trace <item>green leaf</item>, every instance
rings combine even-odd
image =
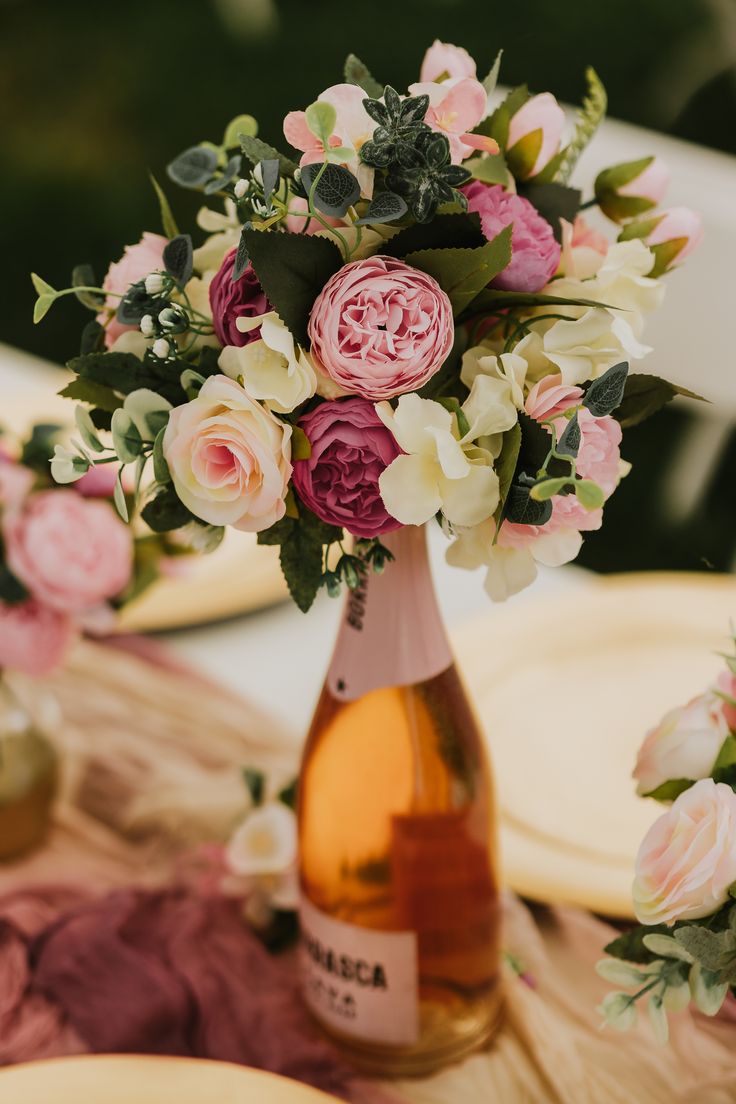
[[[321,584],[323,564],[323,545],[313,538],[299,523],[295,523],[291,538],[280,546],[280,564],[292,598],[302,612],[307,612],[311,607]]]
[[[279,166],[278,159],[264,159],[259,163],[263,190],[263,198],[264,204],[269,208],[272,196],[278,185],[279,179]]]
[[[242,771],[243,780],[248,791],[251,801],[254,806],[259,806],[263,801],[265,790],[265,773],[252,767],[245,767]]]
[[[576,497],[586,511],[592,511],[601,508],[605,501],[605,496],[601,487],[591,480],[585,479],[576,480],[574,485]]]
[[[555,450],[558,455],[576,457],[578,453],[581,441],[581,433],[577,410],[569,420],[558,441]]]
[[[560,243],[562,235],[561,219],[565,219],[569,224],[573,222],[580,208],[581,192],[577,189],[568,187],[558,183],[540,183],[535,180],[519,188],[519,193],[531,202],[540,214],[552,227],[556,240]]]
[[[157,490],[156,496],[144,506],[141,512],[142,518],[154,532],[161,533],[180,528],[193,520],[194,516],[180,500],[171,484]]]
[[[500,310],[520,309],[541,306],[583,306],[601,309],[609,305],[596,301],[580,298],[571,298],[539,293],[517,292],[491,288],[482,291],[473,304],[473,311],[479,313],[496,313]]]
[[[476,249],[430,249],[408,254],[406,258],[407,263],[433,276],[450,298],[455,316],[461,314],[490,281],[508,265],[511,259],[511,236],[512,226],[507,226],[493,240]]]
[[[329,279],[342,265],[342,257],[335,243],[320,237],[286,233],[268,233],[245,229],[243,235],[253,266],[266,296],[297,341],[303,346],[308,347],[307,323],[314,301]]]
[[[329,140],[333,133],[337,122],[337,113],[335,108],[330,102],[316,100],[305,109],[305,119],[309,129],[322,143],[325,150],[329,148]]]
[[[129,517],[126,499],[122,484],[122,479],[123,465],[121,465],[118,471],[115,483],[113,497],[114,504],[119,515],[123,521],[128,522]]]
[[[494,515],[497,526],[500,523],[506,502],[515,474],[521,446],[522,438],[521,426],[517,422],[512,428],[504,433],[501,451],[495,462],[495,469],[499,482],[499,503]]]
[[[240,138],[241,134],[246,136],[255,137],[258,131],[258,125],[256,120],[251,114],[241,114],[232,119],[225,129],[222,145],[225,150],[240,147]]]
[[[57,424],[45,423],[37,423],[32,428],[22,447],[20,462],[25,466],[48,475],[49,462],[53,456],[61,427]]]
[[[26,600],[29,596],[29,592],[25,586],[9,569],[6,564],[0,561],[0,601],[8,605],[13,605],[18,604]]]
[[[204,186],[218,167],[218,155],[215,149],[209,146],[201,144],[190,148],[184,151],[168,164],[166,171],[169,178],[182,187],[193,189],[199,189]]]
[[[588,67],[586,71],[587,93],[583,100],[573,137],[566,149],[564,161],[557,173],[557,181],[564,184],[568,182],[580,156],[589,143],[606,114],[607,106],[607,96],[605,88],[593,67]]]
[[[369,205],[364,216],[355,221],[354,225],[363,225],[379,223],[384,224],[392,222],[402,217],[408,210],[407,204],[403,198],[390,191],[384,191],[376,195]]]
[[[99,439],[93,422],[88,411],[82,406],[75,407],[75,419],[76,425],[84,443],[90,450],[100,453],[105,451],[105,447]]]
[[[351,53],[346,59],[344,67],[344,76],[346,83],[357,85],[363,89],[369,97],[376,99],[382,97],[384,90],[383,86],[372,76],[368,68],[356,55]]]
[[[35,290],[39,296],[46,295],[56,295],[56,290],[54,288],[35,273],[31,273],[31,280]]]
[[[34,306],[33,319],[34,324],[38,324],[45,316],[57,297],[57,295],[44,294],[39,296],[36,301]]]
[[[510,121],[513,116],[531,96],[527,86],[523,84],[510,91],[498,108],[476,128],[476,132],[492,137],[497,141],[502,150],[507,147]]]
[[[633,928],[617,937],[604,948],[604,953],[628,962],[643,964],[650,963],[656,956],[646,946],[643,939],[652,934],[669,934],[671,930],[664,924],[648,926],[641,925]]]
[[[544,525],[552,515],[552,504],[548,501],[537,501],[531,497],[531,487],[517,483],[512,483],[507,496],[504,509],[504,518],[512,523],[539,526]]]
[[[310,458],[312,451],[310,442],[305,432],[298,425],[292,426],[291,449],[291,454],[292,460],[304,460]]]
[[[114,449],[119,460],[124,464],[130,463],[136,460],[141,453],[143,446],[142,437],[129,414],[121,408],[113,412],[111,427]]]
[[[474,157],[464,163],[464,167],[471,172],[473,178],[489,185],[500,184],[506,187],[510,180],[510,175],[503,153],[498,153]]]
[[[481,228],[480,219],[477,213],[459,213],[455,214],[440,214],[428,223],[413,225],[401,230],[381,247],[383,253],[394,257],[405,258],[407,254],[427,249],[460,248],[474,248],[483,246],[486,240]]]
[[[503,49],[499,49],[493,64],[489,72],[481,82],[486,92],[487,96],[491,96],[495,90],[497,85],[503,53]]]
[[[543,144],[544,134],[543,129],[540,127],[525,134],[512,146],[506,150],[506,159],[513,175],[519,179],[524,180],[530,176],[538,158]]]
[[[646,793],[643,796],[665,803],[669,803],[675,800],[681,793],[690,788],[693,784],[693,780],[683,779],[667,780],[653,790]]]
[[[91,286],[96,286],[96,279],[92,267],[86,263],[74,267],[71,278],[71,286],[75,288],[87,288]],[[105,302],[106,295],[78,289],[75,293],[76,299],[83,305],[97,314]]]
[[[531,496],[535,501],[542,502],[550,500],[553,496],[558,494],[568,485],[573,481],[571,476],[543,480],[533,486],[530,491]]]
[[[183,287],[191,277],[193,269],[193,249],[191,236],[187,234],[180,234],[168,242],[163,251],[163,260],[166,272]]]
[[[717,973],[719,982],[736,982],[736,936],[731,929],[715,932],[700,925],[689,924],[674,929],[674,938],[704,969]]]
[[[293,178],[298,167],[296,163],[280,152],[274,147],[254,136],[244,133],[239,136],[241,150],[254,167],[262,160],[277,159],[279,163],[279,168],[282,175]]]
[[[334,164],[313,163],[304,166],[301,170],[301,182],[305,189],[312,194],[312,186],[319,175],[313,194],[314,206],[323,213],[331,217],[343,217],[349,208],[355,204],[360,197],[360,185],[354,175],[347,169],[342,166]]]
[[[170,239],[176,237],[179,233],[176,221],[167,198],[163,190],[154,175],[149,173],[149,178],[156,194],[159,205],[162,227],[165,236]]]
[[[292,810],[296,809],[299,782],[298,777],[280,790],[277,796],[278,800]]]
[[[163,427],[158,433],[155,439],[152,453],[154,476],[157,483],[164,484],[171,481],[170,471],[164,454],[163,443],[166,427]]]
[[[629,366],[627,362],[621,362],[612,366],[601,376],[588,385],[583,400],[582,405],[587,408],[594,417],[602,417],[610,414],[620,405],[624,395]]]
[[[109,412],[113,412],[123,406],[123,400],[115,394],[112,388],[89,379],[78,378],[73,380],[58,392],[60,396],[80,401]]]
[[[721,771],[725,771],[736,764],[736,739],[733,734],[729,734],[725,739],[719,751],[718,755],[711,771],[712,776]]]
[[[627,378],[622,401],[613,415],[624,428],[636,426],[657,412],[677,395],[702,401],[710,401],[695,393],[656,376],[641,373],[631,374]]]
[[[110,352],[90,353],[67,361],[67,368],[84,380],[89,380],[126,395],[139,388],[147,388],[156,392],[173,404],[180,404],[185,397],[179,381],[180,369],[176,364],[168,365],[148,357],[144,362],[131,353]],[[86,401],[80,393],[70,396]]]

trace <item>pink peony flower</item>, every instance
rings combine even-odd
[[[462,188],[468,200],[468,209],[479,214],[484,235],[489,241],[494,239],[505,226],[512,225],[512,261],[492,282],[492,286],[505,290],[538,292],[547,284],[557,269],[560,258],[560,246],[556,240],[551,226],[524,197],[506,192],[501,185],[488,186],[479,181],[474,181]]]
[[[115,483],[117,478],[117,470],[113,464],[101,464],[92,467],[74,483],[72,489],[84,497],[91,498],[111,498],[114,492]]]
[[[458,164],[473,153],[474,149],[481,148],[489,152],[498,152],[498,145],[491,139],[470,133],[485,117],[487,109],[487,96],[483,85],[474,78],[449,79],[440,84],[430,82],[413,84],[409,89],[412,96],[429,95],[430,105],[424,120],[434,131],[445,134],[449,142],[452,162]]]
[[[568,532],[594,531],[602,526],[602,509],[587,512],[574,495],[556,495],[551,499],[552,515],[544,525],[529,525],[504,521],[499,532],[498,543],[501,547],[519,549],[528,548],[538,542],[540,538],[553,536]]]
[[[31,676],[41,676],[47,674],[60,663],[66,650],[73,638],[73,625],[69,615],[58,612],[34,600],[28,600],[19,604],[7,605],[0,602],[0,670],[5,669],[17,670]]]
[[[163,251],[167,243],[167,238],[145,231],[140,241],[134,245],[126,246],[123,255],[120,260],[110,265],[102,285],[105,290],[111,293],[106,300],[106,308],[116,311],[120,301],[120,295],[124,294],[131,285],[143,279],[152,272],[163,269]],[[122,333],[135,329],[137,327],[122,325],[113,315],[112,320],[106,325],[105,344],[109,348]],[[98,323],[105,324],[109,315],[107,310],[103,310],[97,316]]]
[[[250,262],[236,282],[231,279],[238,249],[232,249],[225,256],[220,268],[211,281],[209,288],[209,299],[216,336],[223,346],[244,346],[260,337],[259,326],[243,334],[237,327],[237,320],[242,317],[249,318],[261,316],[272,309]]]
[[[729,899],[729,888],[736,880],[736,795],[730,786],[707,779],[700,780],[677,797],[670,809],[653,824],[642,843],[637,856],[633,895],[636,916],[642,924],[650,925],[711,916]]]
[[[132,569],[132,539],[129,529],[116,515],[109,503],[84,498],[74,491],[59,489],[32,494],[21,511],[14,512],[3,520],[7,562],[10,570],[29,590],[34,598],[58,612],[82,613],[119,594],[129,581]]]
[[[422,63],[419,79],[423,82],[436,82],[438,79],[476,77],[476,63],[465,48],[442,42],[436,38],[433,43],[426,51]]]
[[[311,455],[308,459],[295,461],[293,479],[295,489],[304,503],[323,521],[346,529],[356,536],[366,538],[374,537],[398,528],[400,523],[386,512],[379,490],[379,477],[401,452],[393,436],[378,416],[373,404],[358,396],[342,400],[324,402],[298,421],[311,443]]]
[[[524,179],[536,176],[558,152],[565,123],[565,113],[551,93],[544,93],[528,99],[512,117],[509,124],[506,155],[511,170],[517,178]],[[539,133],[540,144],[535,156],[530,160],[528,150],[518,144],[531,135]]]
[[[441,366],[452,348],[454,329],[451,303],[446,294],[431,276],[392,257],[379,255],[345,265],[331,277],[313,305],[308,327],[314,355],[327,375],[348,392],[377,402],[422,387]]]
[[[23,501],[30,492],[34,482],[34,476],[31,470],[0,454],[0,510],[14,510],[20,507]]]
[[[622,438],[621,425],[611,416],[596,418],[584,407],[578,411],[578,420],[581,432],[581,441],[577,458],[577,472],[581,477],[595,481],[609,497],[615,489],[620,479],[620,452],[619,448]],[[558,433],[565,427],[561,423],[558,427]]]
[[[525,404],[525,411],[531,417],[540,422],[553,418],[557,415],[562,414],[572,407],[579,405],[583,397],[583,391],[580,387],[564,385],[560,374],[556,373],[544,377],[531,388]]]
[[[656,726],[648,732],[638,754],[633,776],[637,781],[637,794],[646,795],[667,781],[685,779],[695,781],[710,775],[721,747],[729,732],[729,725],[724,714],[724,701],[711,690],[692,699],[688,704],[669,711]]]
[[[359,152],[364,142],[371,138],[376,124],[362,106],[367,94],[358,86],[346,83],[332,86],[319,95],[318,101],[331,104],[336,109],[336,120],[334,132],[329,143],[331,147],[343,147],[347,150],[343,164],[354,172],[360,183],[363,196],[372,198],[374,170],[360,161]],[[325,150],[322,141],[308,128],[305,111],[291,111],[285,117],[283,128],[286,139],[295,149],[303,151],[300,166],[324,161]]]

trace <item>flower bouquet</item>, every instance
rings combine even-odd
[[[566,116],[551,94],[531,95],[525,85],[501,96],[496,89],[500,56],[482,81],[465,49],[437,42],[425,54],[419,80],[403,94],[377,81],[354,55],[346,61],[344,79],[284,118],[284,136],[299,160],[262,140],[251,115],[236,116],[219,143],[203,142],[178,155],[167,168],[170,179],[207,197],[197,222],[207,236],[197,245],[179,226],[157,181],[164,234],[147,233],[109,268],[101,287],[84,264],[74,270],[71,287],[59,291],[34,274],[37,322],[59,296],[74,293],[93,313],[63,393],[81,404],[84,441],[58,450],[51,469],[60,483],[79,479],[99,462],[118,462],[116,501],[123,517],[129,516],[121,481],[127,464],[135,467],[134,510],[156,534],[175,530],[196,549],[213,549],[229,524],[280,548],[280,560],[292,597],[306,611],[323,585],[333,595],[383,567],[391,555],[380,539],[393,530],[437,519],[450,539],[449,562],[468,569],[486,564],[488,593],[500,600],[531,583],[538,563],[559,565],[576,557],[584,533],[601,526],[603,505],[627,470],[619,451],[623,428],[642,421],[682,390],[669,382],[628,369],[650,350],[641,342],[644,316],[662,300],[664,274],[685,259],[701,236],[699,217],[684,208],[657,210],[668,176],[660,161],[647,156],[601,172],[588,199],[570,181],[578,160],[605,113],[606,93],[592,69],[583,106],[566,140]],[[596,206],[617,228],[613,243],[579,213]],[[356,538],[352,552],[342,545],[345,532]]]
[[[652,826],[640,846],[632,895],[639,924],[605,947],[610,957],[598,963],[599,974],[622,989],[607,995],[600,1009],[609,1025],[624,1031],[637,1022],[637,1001],[646,1000],[657,1037],[664,1043],[668,1037],[667,1011],[681,1011],[692,1002],[704,1015],[716,1015],[736,983],[736,703],[736,655],[725,656],[726,668],[712,685],[685,705],[673,709],[646,735],[634,769],[638,794],[663,802],[669,808]]]

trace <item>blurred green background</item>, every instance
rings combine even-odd
[[[608,4],[579,0],[518,0],[507,5],[480,0],[376,0],[360,5],[329,0],[130,0],[118,5],[89,0],[0,0],[0,110],[3,116],[0,161],[3,290],[0,340],[60,362],[76,352],[85,310],[69,300],[51,312],[40,328],[31,324],[33,294],[27,273],[34,269],[56,286],[65,286],[76,262],[91,262],[99,278],[126,243],[138,240],[142,229],[159,230],[157,205],[146,176],[150,169],[163,183],[168,159],[203,137],[219,140],[227,120],[243,111],[257,116],[263,137],[282,145],[281,122],[287,110],[306,106],[323,87],[340,80],[345,54],[356,51],[376,75],[402,88],[416,78],[424,49],[436,37],[467,46],[484,74],[500,47],[505,48],[501,79],[508,84],[531,79],[535,91],[552,90],[561,100],[579,101],[586,64],[593,64],[609,89],[609,114],[736,154],[736,0],[615,0]],[[585,558],[597,566],[728,566],[734,551],[733,520],[713,517],[714,533],[703,538],[703,520],[697,521],[699,537],[660,528],[632,552],[623,530],[641,486],[633,476],[610,505],[606,536],[592,535]],[[626,442],[629,459],[664,462],[689,416],[672,412],[658,418],[655,428],[633,431]],[[184,225],[199,205],[198,197],[166,186],[176,213]],[[736,449],[726,450],[722,478],[732,486]]]

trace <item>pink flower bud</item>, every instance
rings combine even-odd
[[[426,52],[421,66],[420,77],[421,82],[434,82],[441,78],[474,78],[476,74],[476,64],[466,49],[436,39]]]
[[[551,93],[543,93],[526,101],[510,120],[507,144],[507,159],[511,170],[517,178],[524,179],[538,175],[558,152],[565,123],[565,113]]]
[[[664,162],[655,157],[647,157],[614,166],[601,172],[595,181],[595,195],[601,210],[612,220],[620,223],[639,216],[651,210],[661,202],[669,184],[670,174]]]
[[[702,219],[696,211],[686,207],[675,207],[664,211],[651,218],[638,220],[627,225],[619,236],[619,240],[640,239],[650,248],[655,257],[655,261],[649,276],[657,277],[683,262],[699,245],[703,236]]]

